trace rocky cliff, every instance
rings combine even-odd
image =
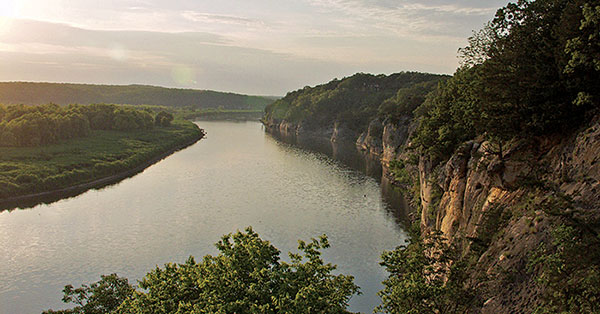
[[[395,122],[379,119],[372,120],[366,131],[355,138],[357,149],[379,158],[386,176],[419,195],[412,200],[413,217],[420,218],[422,234],[438,230],[450,241],[458,245],[463,255],[471,260],[469,285],[475,288],[483,304],[473,312],[492,313],[523,313],[539,304],[542,291],[536,280],[540,275],[540,269],[527,269],[534,249],[552,241],[552,232],[557,224],[567,221],[572,223],[585,222],[587,229],[597,233],[600,216],[600,121],[596,119],[584,128],[567,135],[524,139],[504,144],[503,149],[493,143],[479,139],[466,142],[446,161],[432,161],[426,156],[410,152],[410,136],[415,124],[408,116]],[[265,122],[267,129],[302,136],[309,134],[303,127],[276,121]],[[334,125],[328,130],[310,130],[310,134],[319,133],[333,141],[352,140],[352,134],[343,134],[338,125]],[[401,169],[396,168],[401,160]]]
[[[470,282],[482,299],[483,305],[475,311],[485,313],[525,313],[539,305],[543,290],[535,281],[541,276],[541,268],[527,268],[536,249],[551,242],[557,225],[566,224],[579,226],[592,236],[597,238],[600,219],[600,165],[600,124],[597,119],[584,128],[569,135],[525,139],[508,143],[503,150],[489,142],[481,140],[470,141],[462,145],[448,161],[435,164],[422,155],[419,160],[418,169],[421,203],[421,229],[424,234],[433,231],[439,231],[450,241],[457,243],[463,255],[471,257]]]
[[[270,118],[261,120],[267,131],[271,133],[276,133],[283,136],[304,139],[318,138],[319,139],[325,139],[334,143],[340,142],[345,143],[355,140],[357,135],[356,133],[342,123],[337,122],[332,122],[328,125],[311,125],[310,123],[302,122],[298,123],[290,122],[286,120],[282,120]]]

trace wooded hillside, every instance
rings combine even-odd
[[[274,101],[272,97],[252,96],[230,93],[202,90],[167,88],[143,85],[102,85],[80,84],[48,83],[18,82],[0,82],[0,103],[7,104],[25,104],[34,105],[52,103],[64,105],[71,104],[90,104],[103,103],[141,105],[159,105],[180,107],[238,109],[246,109],[263,110],[265,106]]]

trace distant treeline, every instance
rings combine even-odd
[[[34,105],[46,103],[55,103],[65,105],[76,103],[81,104],[106,103],[140,105],[161,105],[178,107],[185,106],[197,108],[250,109],[261,110],[276,99],[272,97],[252,96],[204,90],[166,88],[153,86],[139,85],[129,85],[125,86],[109,85],[74,84],[51,83],[15,82],[0,82],[0,103],[11,104],[27,104]]]
[[[155,115],[151,109],[137,109],[130,106],[121,106],[104,104],[59,106],[55,104],[37,106],[13,105],[0,105],[0,146],[35,146],[55,143],[61,140],[88,135],[91,130],[105,130],[128,131],[150,129],[155,125],[168,126],[174,117],[169,113],[162,111]]]
[[[314,87],[308,87],[288,93],[285,97],[266,107],[265,112],[265,119],[283,119],[287,121],[297,123],[301,122],[313,126],[328,126],[334,121],[340,122],[357,131],[362,131],[371,119],[379,115],[391,118],[397,118],[403,114],[410,113],[422,103],[428,93],[436,87],[439,80],[450,76],[411,72],[403,72],[390,75],[375,75],[360,73],[340,80],[336,79],[325,84]]]
[[[71,118],[74,124],[81,123],[81,130],[89,130],[88,136],[61,141],[55,144],[31,147],[0,147],[0,205],[2,199],[30,194],[52,191],[70,187],[123,173],[144,165],[154,158],[191,144],[204,136],[204,131],[191,121],[173,120],[169,126],[154,127],[147,129],[134,129],[126,131],[95,129],[86,129],[87,124],[84,114],[71,113],[64,116],[80,116],[76,118]],[[148,127],[151,115],[147,112],[118,108],[113,111],[116,121],[126,116],[134,119],[136,114],[144,121],[142,127]],[[104,118],[110,116],[108,108],[116,106],[98,105],[96,106],[77,106],[86,109],[101,109],[96,112],[105,112]],[[160,121],[163,114],[159,113],[155,121]],[[56,114],[54,119],[61,119],[62,115]],[[43,115],[37,111],[34,116]],[[103,121],[109,124],[110,118]],[[101,122],[100,118],[95,122]]]

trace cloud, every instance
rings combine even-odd
[[[343,66],[334,62],[327,62],[264,50],[237,46],[217,35],[201,33],[170,33],[127,31],[103,31],[82,29],[62,24],[16,20],[11,24],[11,31],[0,35],[0,80],[54,81],[123,84],[141,83],[177,87],[188,87],[249,93],[281,95],[288,91],[305,85],[324,82],[344,72]],[[21,40],[19,34],[34,32],[40,35],[33,35]]]
[[[439,37],[456,38],[461,38],[469,34],[474,27],[480,27],[487,19],[491,18],[497,7],[501,6],[505,1],[433,1],[379,0],[373,1],[361,0],[307,0],[314,6],[326,11],[336,11],[342,13],[346,20],[353,21],[357,28],[363,25],[363,31],[368,30],[369,27],[394,33],[415,39],[430,39],[439,40]]]
[[[245,26],[261,26],[266,24],[259,20],[239,16],[231,15],[223,15],[206,13],[191,11],[186,11],[180,14],[187,19],[195,22],[214,23],[219,23],[240,25]]]
[[[66,7],[65,0],[19,0],[21,19],[0,19],[0,79],[135,83],[174,86],[187,84],[193,87],[266,94],[282,94],[291,89],[324,82],[357,72],[390,73],[405,70],[452,73],[457,65],[456,52],[466,41],[472,30],[480,28],[506,0],[308,0],[286,1],[264,0],[243,1],[231,0],[207,1],[121,0],[86,0],[70,1]]]

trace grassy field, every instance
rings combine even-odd
[[[156,127],[150,130],[144,130],[129,132],[93,130],[90,136],[61,142],[57,144],[35,147],[0,147],[0,200],[12,197],[61,189],[107,177],[135,168],[158,156],[202,137],[203,131],[191,122],[176,120],[168,127]]]

